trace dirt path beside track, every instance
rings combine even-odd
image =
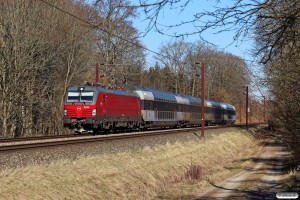
[[[264,149],[262,153],[255,157],[251,158],[253,165],[244,169],[239,173],[234,176],[229,178],[221,183],[211,183],[212,187],[204,194],[194,199],[276,199],[276,193],[283,191],[282,184],[285,178],[284,168],[284,164],[286,163],[289,153],[284,146],[284,144],[274,138],[269,138],[265,144]],[[288,191],[291,192],[296,192],[294,191]]]

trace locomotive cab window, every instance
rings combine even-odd
[[[81,97],[80,101],[81,99],[81,102],[87,102],[91,103],[93,100],[94,92],[81,92],[81,96],[79,97]]]
[[[92,103],[93,101],[94,92],[79,91],[77,92],[68,92],[67,101],[69,103]]]
[[[68,92],[67,101],[68,102],[72,103],[75,102],[79,102],[79,96],[80,96],[79,92]]]

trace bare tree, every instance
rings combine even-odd
[[[159,55],[156,55],[155,58],[156,59],[165,67],[169,67],[171,69],[175,76],[174,83],[175,87],[175,91],[173,91],[177,93],[181,93],[183,92],[179,90],[184,87],[181,87],[181,83],[185,82],[185,80],[182,80],[185,75],[185,63],[184,61],[189,51],[190,45],[190,44],[185,42],[182,40],[177,40],[177,41],[166,43],[168,44],[162,45],[162,46],[159,51]]]
[[[180,40],[180,42],[176,41],[167,43],[161,47],[160,56],[155,56],[158,61],[156,65],[150,68],[147,74],[147,78],[150,81],[149,86],[189,95],[196,96],[200,96],[201,87],[200,80],[200,65],[196,65],[195,63],[201,61],[205,62],[205,98],[234,103],[240,103],[244,101],[244,88],[240,85],[245,85],[249,83],[249,76],[246,63],[241,59],[228,53],[224,53],[201,43],[190,43]],[[171,84],[171,88],[167,86]],[[163,79],[164,76],[167,79]]]
[[[128,6],[129,2],[125,0],[97,0],[95,3],[95,7],[99,15],[96,21],[98,25],[103,31],[98,31],[97,47],[100,55],[100,62],[104,64],[104,69],[100,69],[104,77],[104,85],[112,85],[116,86],[128,81],[132,83],[140,83],[141,72],[145,63],[144,49],[138,38],[138,31],[132,25],[131,19],[137,16],[136,9]],[[113,82],[108,83],[109,80]]]
[[[1,77],[0,84],[0,105],[1,115],[0,119],[3,137],[11,136],[16,137],[21,135],[50,134],[58,133],[61,129],[62,107],[62,99],[64,95],[66,85],[79,76],[81,72],[85,69],[90,58],[91,44],[88,35],[82,35],[90,29],[86,26],[84,27],[70,16],[40,1],[28,0],[24,1],[1,1],[0,24],[0,47],[1,51],[0,56],[0,73]],[[71,0],[58,1],[49,2],[54,6],[58,6],[66,10],[73,11],[80,10],[84,13],[77,13],[80,17],[88,16],[86,4],[75,3]]]

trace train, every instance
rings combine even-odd
[[[77,133],[90,132],[97,133],[120,129],[127,130],[139,130],[155,128],[184,127],[201,126],[201,98],[175,93],[147,87],[131,85],[127,85],[122,89],[106,89],[102,86],[90,84],[86,84],[81,86],[71,86],[67,88],[64,103],[64,112],[63,123],[65,128],[74,129]],[[205,125],[219,125],[234,124],[236,120],[236,114],[235,107],[231,104],[205,99],[204,104],[204,119]]]

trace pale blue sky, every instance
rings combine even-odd
[[[246,60],[251,60],[250,54],[248,53],[252,47],[251,46],[253,42],[251,40],[247,41],[239,42],[235,42],[232,44],[234,36],[234,32],[226,32],[215,34],[216,30],[212,30],[202,34],[202,37],[209,42],[214,44],[218,49],[226,52],[231,53],[242,58]],[[180,9],[175,10],[171,10],[167,8],[164,9],[159,19],[159,23],[167,25],[176,24],[182,21],[187,21],[193,19],[193,15],[202,10],[213,10],[216,4],[214,0],[194,0],[180,13]],[[146,36],[141,38],[142,43],[148,48],[154,51],[158,52],[159,48],[162,44],[167,42],[171,40],[171,37],[162,35],[152,30]],[[149,22],[145,21],[144,22],[145,16],[141,10],[140,13],[140,17],[134,20],[134,25],[140,32],[144,32]],[[167,31],[168,34],[171,34],[175,32],[179,33],[194,32],[197,30],[192,24],[187,24],[189,25],[182,26],[178,28]],[[184,39],[189,42],[196,42],[200,39],[199,35],[193,35],[188,37]],[[152,64],[154,59],[152,54],[148,52],[147,60],[150,65]],[[233,1],[225,1],[226,3],[219,4],[219,6],[227,6],[231,5]],[[138,0],[132,0],[133,4]]]
[[[263,93],[264,93],[265,88],[263,88],[259,85],[257,77],[264,77],[261,68],[257,63],[251,61],[255,59],[251,56],[250,52],[254,45],[254,41],[250,37],[243,40],[234,41],[235,32],[224,32],[216,34],[217,30],[208,31],[201,35],[204,39],[211,43],[215,45],[218,50],[233,54],[245,60],[248,64],[248,66],[254,76],[251,77],[252,81],[250,89],[256,97],[262,96],[258,89]],[[211,11],[215,9],[216,4],[216,0],[194,0],[180,13],[180,9],[176,10],[172,10],[165,8],[162,13],[159,19],[159,23],[166,25],[170,25],[179,23],[185,21],[192,20],[194,15],[204,9]],[[141,40],[145,47],[153,51],[158,52],[161,45],[168,42],[175,39],[168,36],[162,35],[152,30],[146,36],[141,38]],[[140,32],[144,32],[149,22],[144,21],[145,17],[144,13],[140,10],[140,17],[134,20],[134,25]],[[171,34],[175,32],[179,33],[194,32],[197,30],[192,24],[187,24],[189,25],[182,26],[178,28],[167,31],[167,34]],[[148,67],[153,66],[155,60],[152,53],[147,52],[147,63]],[[193,35],[188,37],[184,39],[189,42],[196,42],[200,40],[199,35]],[[222,3],[218,4],[219,7],[224,7],[229,6],[236,1],[230,0],[223,0]],[[132,0],[133,4],[139,0]]]

